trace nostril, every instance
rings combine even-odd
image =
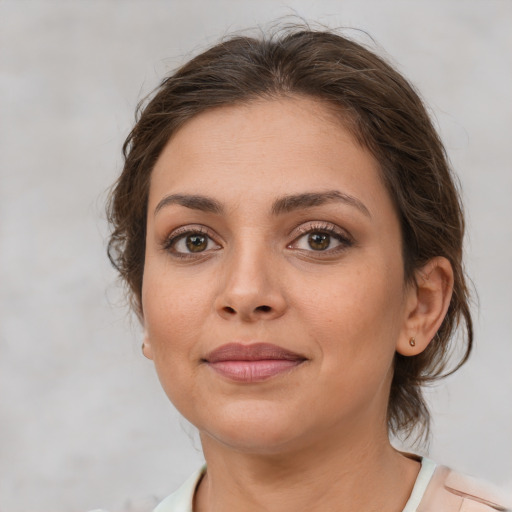
[[[241,313],[242,316],[246,316],[246,311],[243,307],[239,310],[229,306],[222,307],[222,311],[225,315],[230,316],[234,316]],[[266,305],[258,306],[252,310],[252,314],[265,313],[270,313],[274,311],[273,307]],[[250,309],[247,312],[248,315],[251,316]]]

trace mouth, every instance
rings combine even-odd
[[[218,348],[209,353],[203,361],[213,370],[229,380],[248,383],[261,382],[290,371],[304,362],[308,359],[297,353],[282,348],[276,345],[264,343],[255,343],[247,345],[236,343],[229,343]]]

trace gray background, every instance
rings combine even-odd
[[[106,189],[121,168],[120,146],[132,123],[134,106],[165,73],[230,30],[253,26],[292,13],[333,26],[351,26],[366,29],[391,56],[396,65],[420,88],[437,121],[453,164],[460,177],[468,213],[467,265],[479,294],[480,307],[475,309],[477,348],[467,367],[429,392],[435,419],[430,455],[437,460],[502,485],[512,494],[512,171],[512,4],[511,0],[303,1],[48,1],[0,0],[0,512],[80,511],[100,506],[113,510],[135,510],[170,492],[201,463],[199,444],[193,428],[183,422],[162,394],[151,364],[140,355],[141,331],[135,320],[130,319],[105,254],[106,225],[103,210]]]

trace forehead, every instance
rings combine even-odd
[[[167,193],[214,193],[219,200],[228,201],[241,195],[251,202],[287,194],[336,189],[372,201],[376,198],[389,202],[388,195],[380,178],[379,165],[369,151],[362,147],[336,114],[323,103],[310,98],[288,98],[284,99],[260,100],[241,105],[225,106],[209,110],[194,117],[175,133],[164,149],[153,170],[150,192],[150,210]]]

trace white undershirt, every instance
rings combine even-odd
[[[416,479],[413,489],[403,511],[404,512],[416,512],[417,508],[420,504],[436,468],[436,464],[431,460],[423,457],[421,460],[421,468]]]

